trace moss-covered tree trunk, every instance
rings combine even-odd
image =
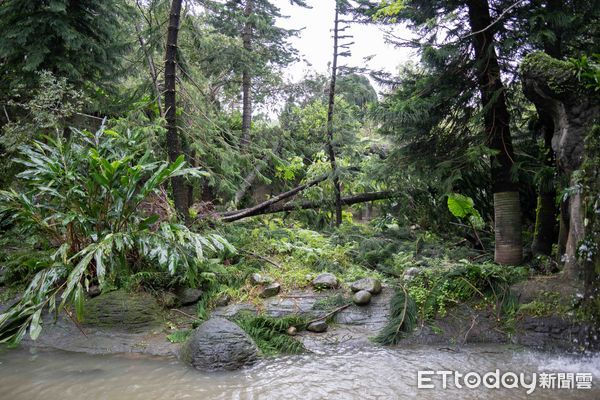
[[[510,118],[506,103],[505,89],[501,80],[500,69],[494,44],[494,35],[488,0],[468,0],[467,5],[475,55],[479,87],[484,115],[484,123],[488,146],[497,152],[491,159],[492,188],[494,195],[495,225],[495,261],[502,264],[520,264],[522,260],[522,240],[520,203],[517,185],[512,178],[512,170],[514,163],[514,155],[510,131]]]
[[[538,52],[526,57],[521,68],[524,84],[524,92],[539,110],[543,110],[552,117],[554,128],[552,147],[556,154],[558,166],[568,178],[569,185],[568,210],[562,214],[568,215],[568,231],[566,243],[561,259],[564,260],[564,269],[565,277],[572,279],[586,278],[591,279],[586,271],[587,261],[580,259],[582,242],[589,231],[590,218],[586,218],[586,191],[590,185],[584,185],[581,178],[590,172],[581,168],[585,156],[584,141],[586,136],[593,135],[591,128],[600,115],[600,109],[597,98],[585,90],[578,81],[574,70],[570,64],[553,58],[544,53]],[[567,231],[565,224],[566,220],[561,219],[561,236]]]

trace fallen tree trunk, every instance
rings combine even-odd
[[[235,220],[255,215],[261,214],[261,211],[269,207],[274,204],[293,196],[303,190],[313,186],[327,179],[330,175],[323,175],[302,185],[296,187],[286,192],[280,194],[264,202],[252,207],[245,209],[232,211],[221,214],[223,220],[228,221],[228,219]]]
[[[301,202],[291,202],[283,204],[278,204],[272,203],[258,210],[251,210],[257,207],[249,209],[241,210],[236,213],[228,212],[220,214],[223,222],[231,222],[248,217],[252,216],[269,214],[281,212],[287,212],[296,210],[313,209],[322,208],[325,204],[321,201],[303,201]],[[341,204],[346,206],[361,203],[378,200],[388,199],[397,196],[397,194],[389,191],[379,192],[365,193],[352,196],[344,197],[341,200]]]

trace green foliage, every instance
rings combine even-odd
[[[187,329],[183,330],[179,330],[167,335],[167,340],[172,343],[181,343],[186,342],[193,332],[193,330]]]
[[[571,59],[569,60],[575,71],[577,79],[582,83],[584,87],[598,93],[600,90],[600,54],[594,54],[588,57],[584,55],[577,59]]]
[[[250,335],[264,355],[269,356],[280,354],[298,354],[305,351],[304,346],[298,341],[287,335],[287,329],[292,326],[298,329],[303,328],[306,322],[304,319],[298,316],[290,316],[282,318],[276,318],[264,315],[256,315],[245,313],[238,317],[235,321],[244,331]]]
[[[502,312],[502,305],[509,297],[509,285],[525,278],[529,275],[527,269],[523,267],[507,267],[491,263],[475,264],[465,261],[456,264],[440,268],[427,268],[406,284],[408,293],[415,299],[421,320],[429,320],[438,316],[444,316],[449,306],[477,298],[483,302],[481,306],[488,307],[498,314]]]
[[[7,89],[19,84],[32,85],[36,78],[35,71],[47,70],[54,72],[57,76],[64,77],[69,81],[90,89],[89,85],[105,83],[117,76],[115,73],[119,66],[119,58],[123,51],[124,30],[119,27],[127,26],[127,4],[121,1],[113,0],[100,2],[91,0],[73,1],[66,0],[34,1],[5,0],[0,9],[0,35],[3,39],[0,43],[0,91],[6,93]]]
[[[453,193],[448,195],[447,203],[449,211],[456,217],[460,219],[468,218],[470,222],[473,226],[481,228],[484,226],[484,222],[479,213],[475,208],[473,199],[467,196],[455,193]]]
[[[51,310],[62,309],[69,303],[74,303],[76,310],[80,310],[85,290],[96,281],[101,288],[118,282],[118,278],[151,265],[172,275],[181,274],[185,283],[197,285],[201,277],[201,266],[207,251],[214,253],[234,249],[220,236],[212,234],[203,236],[170,219],[172,214],[158,215],[148,205],[150,201],[160,201],[160,187],[170,178],[177,175],[202,176],[201,172],[194,169],[184,169],[183,157],[170,164],[151,161],[152,154],[141,146],[142,138],[132,131],[121,134],[103,127],[96,134],[76,131],[72,140],[45,137],[45,142],[35,141],[33,145],[21,147],[23,158],[18,160],[26,169],[19,175],[22,190],[0,191],[0,215],[17,226],[20,235],[35,235],[46,248],[53,249],[46,268],[36,274],[20,302],[0,316],[0,329],[3,341],[19,342],[28,326],[32,326],[32,333],[38,334],[39,314],[48,303]],[[55,307],[56,297],[60,290],[62,300],[59,307]]]
[[[385,345],[396,345],[400,340],[413,331],[417,324],[418,316],[418,312],[416,303],[403,287],[397,289],[391,301],[389,322],[374,339],[374,342]]]

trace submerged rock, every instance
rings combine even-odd
[[[312,282],[312,286],[317,289],[332,289],[338,287],[338,280],[333,274],[329,273],[320,273]]]
[[[355,304],[360,305],[367,305],[371,300],[372,296],[370,292],[366,290],[360,290],[354,294],[352,299]]]
[[[376,295],[382,292],[382,287],[381,283],[378,279],[372,278],[363,278],[351,284],[351,290],[354,292],[358,292],[364,290],[369,291],[372,295]]]
[[[182,288],[175,293],[179,301],[183,306],[190,305],[197,303],[201,297],[203,293],[201,290],[193,288]]]
[[[260,294],[260,297],[265,298],[271,297],[275,296],[280,292],[281,286],[279,283],[275,282],[263,288]]]
[[[321,321],[316,321],[309,324],[306,329],[311,332],[317,333],[321,333],[327,331],[328,327],[327,323],[323,320],[319,320]]]
[[[235,370],[256,361],[258,354],[258,348],[252,339],[237,324],[222,318],[211,318],[198,327],[183,347],[180,354],[182,360],[190,364],[197,369],[208,370]]]

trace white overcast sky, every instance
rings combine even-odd
[[[331,31],[333,27],[335,0],[307,0],[307,4],[313,8],[309,9],[290,5],[290,0],[275,0],[272,2],[281,9],[281,13],[289,18],[278,20],[278,25],[290,29],[297,29],[304,28],[298,37],[291,40],[293,46],[298,50],[300,54],[311,66],[301,62],[294,64],[287,68],[286,75],[294,81],[301,80],[307,70],[313,70],[320,73],[329,74],[328,64],[331,60],[333,42]],[[340,64],[352,67],[367,67],[384,70],[394,74],[399,66],[415,56],[408,48],[396,48],[392,45],[385,42],[383,28],[374,24],[366,25],[353,24],[344,34],[350,33],[355,43],[351,48],[352,56],[340,60]],[[394,33],[402,37],[410,37],[409,32],[404,28],[398,27],[394,29]],[[364,58],[375,54],[375,57],[365,64]]]

